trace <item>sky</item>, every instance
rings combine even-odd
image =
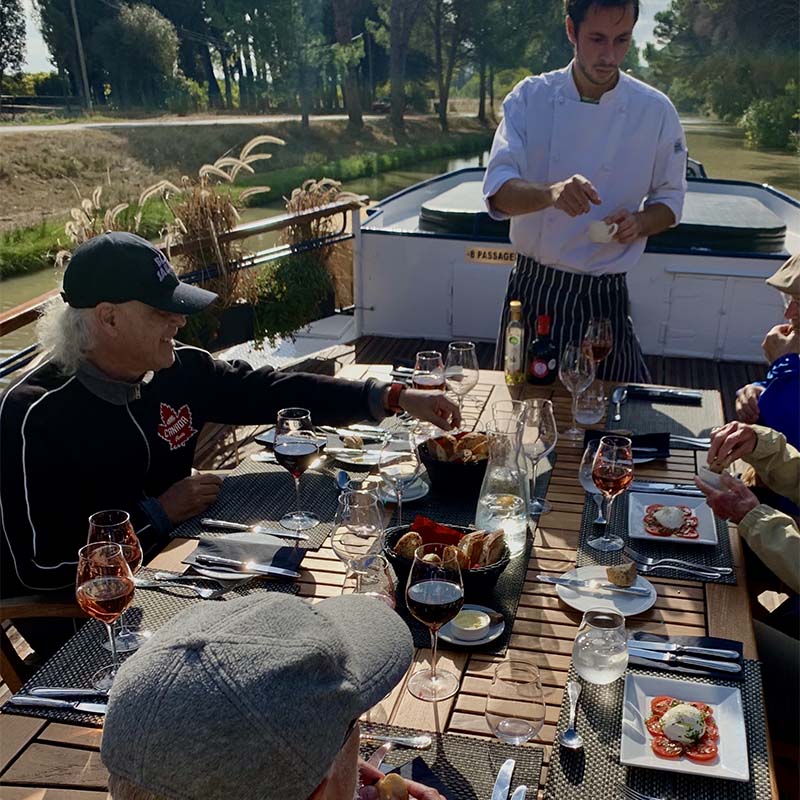
[[[31,72],[51,71],[53,67],[49,60],[47,49],[38,27],[38,23],[35,19],[32,0],[23,0],[26,13],[26,31],[27,49],[25,70]],[[654,14],[668,7],[670,0],[640,0],[640,17],[634,33],[636,41],[640,47],[653,40]]]

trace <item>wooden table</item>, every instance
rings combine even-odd
[[[524,656],[539,665],[546,701],[545,724],[533,743],[545,746],[541,790],[545,781],[570,661],[571,647],[582,615],[561,603],[553,586],[535,581],[536,573],[561,574],[575,566],[584,493],[576,478],[582,448],[567,442],[558,442],[556,463],[547,494],[554,510],[541,518],[535,534],[529,569],[506,658]],[[0,800],[99,800],[106,795],[107,776],[98,754],[102,730],[9,715],[0,717]],[[740,543],[736,532],[731,532],[731,546],[738,579],[737,585],[709,584],[651,577],[659,596],[654,606],[645,613],[627,620],[627,629],[674,635],[710,635],[743,640],[745,658],[757,659]],[[419,701],[405,690],[406,677],[388,697],[364,716],[368,720],[419,729],[492,737],[484,718],[485,699],[498,657],[441,649],[440,664],[462,675],[461,691],[452,699],[434,704]],[[328,545],[305,558],[300,580],[300,596],[318,599],[341,594],[345,570]],[[637,478],[689,482],[697,470],[696,452],[678,450],[666,462],[637,466]],[[491,418],[490,402],[511,397],[500,372],[483,372],[476,393],[482,406],[480,421]],[[518,395],[553,399],[558,428],[563,430],[571,419],[570,397],[559,384],[543,389],[513,388]],[[196,540],[174,540],[149,566],[182,571],[181,559],[197,546]],[[390,366],[349,365],[339,375],[348,378],[388,377]],[[417,650],[409,674],[429,662],[430,650]],[[474,414],[468,422],[479,422]],[[773,780],[773,797],[778,798]]]

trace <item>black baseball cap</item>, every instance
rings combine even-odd
[[[128,232],[114,231],[96,236],[80,245],[72,255],[64,275],[62,297],[73,308],[92,308],[102,302],[119,303],[135,300],[164,311],[188,315],[202,310],[217,298],[217,294],[180,281],[170,263],[161,251],[144,238]]]

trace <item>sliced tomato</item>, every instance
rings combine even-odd
[[[713,709],[705,703],[697,701],[689,703],[697,709],[702,712],[705,719],[712,717],[713,713]]]
[[[680,537],[680,538],[693,539],[699,538],[699,533],[696,528],[681,528],[680,530],[675,532],[674,535]]]
[[[690,760],[698,762],[704,762],[712,760],[718,755],[718,747],[715,741],[701,741],[697,743],[686,747],[685,754]]]
[[[651,735],[655,736],[655,737],[663,735],[663,732],[661,724],[661,717],[658,715],[652,715],[646,722],[646,726]]]
[[[680,757],[684,749],[680,743],[674,742],[662,735],[655,737],[651,745],[653,752],[658,756],[664,758],[672,759]]]
[[[672,696],[656,696],[651,702],[651,713],[659,717],[664,716],[662,715],[677,702]]]
[[[713,741],[715,742],[719,740],[719,730],[715,722],[711,718],[705,719],[705,731],[703,736],[700,741]]]
[[[645,531],[649,534],[655,536],[663,537],[667,537],[671,536],[673,532],[666,529],[655,523],[651,524],[645,524]]]

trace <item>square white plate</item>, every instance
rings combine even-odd
[[[648,493],[630,492],[628,506],[628,534],[629,538],[645,539],[651,542],[659,542],[672,544],[707,545],[714,545],[718,543],[716,523],[712,512],[704,498],[684,495],[660,493]],[[667,506],[677,506],[682,505],[691,508],[698,519],[698,538],[692,539],[676,536],[664,537],[651,535],[644,530],[644,518],[647,507],[652,504],[659,504]]]
[[[739,689],[725,686],[704,684],[669,678],[654,677],[628,672],[625,681],[622,717],[621,763],[626,765],[748,782],[750,776],[747,749],[746,734],[741,693]],[[696,763],[683,756],[676,759],[665,759],[654,755],[651,746],[652,737],[644,725],[650,716],[651,699],[660,695],[666,695],[689,702],[700,701],[712,706],[714,718],[720,731],[718,758],[710,762]]]

